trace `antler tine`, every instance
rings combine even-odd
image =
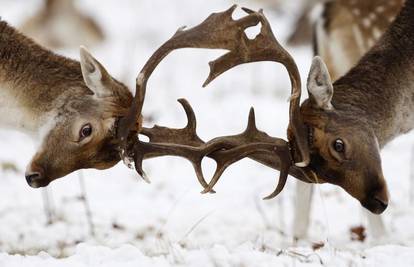
[[[309,163],[309,156],[307,140],[307,130],[301,119],[299,108],[301,93],[301,85],[299,71],[292,57],[277,41],[266,18],[261,10],[257,12],[247,9],[242,9],[249,15],[237,20],[232,19],[232,14],[237,6],[235,5],[226,11],[212,14],[199,25],[187,30],[182,27],[152,55],[140,72],[137,78],[135,98],[126,116],[119,120],[118,137],[120,142],[121,154],[123,158],[133,157],[138,174],[145,178],[145,174],[142,168],[143,159],[162,156],[178,156],[186,158],[192,163],[200,183],[204,188],[204,193],[210,192],[228,166],[244,158],[249,157],[262,163],[282,169],[277,187],[267,198],[273,197],[282,191],[293,162],[291,148],[297,166],[304,167]],[[140,118],[144,102],[147,82],[149,78],[159,63],[173,50],[186,47],[197,48],[226,49],[230,51],[210,63],[210,73],[204,85],[204,87],[221,74],[234,67],[241,64],[260,61],[272,61],[281,63],[287,68],[291,82],[291,93],[289,113],[290,117],[288,132],[289,143],[281,139],[271,137],[265,133],[258,130],[255,124],[254,109],[250,112],[248,125],[245,131],[238,135],[218,137],[206,143],[197,136],[196,129],[196,118],[192,109],[188,102],[183,99],[179,100],[186,113],[188,121],[187,126],[181,129],[174,129],[158,126],[136,129],[136,122]],[[216,161],[217,165],[213,177],[208,184],[204,178],[201,164],[203,157],[209,157]],[[251,40],[245,35],[245,29],[261,22],[261,31],[255,39]],[[150,138],[150,142],[141,142],[135,133],[140,133],[146,135]],[[303,172],[295,172],[301,177],[307,177]]]
[[[149,150],[151,148],[151,144],[144,144],[138,140],[136,140],[137,144],[134,150],[137,155],[135,159],[135,163],[138,174],[145,173],[142,169],[142,161],[146,158],[153,157],[166,154],[167,155],[167,151],[162,151],[162,148],[167,146],[170,150],[174,148],[187,150],[187,152],[191,151],[191,148],[203,147],[206,143],[198,137],[196,130],[197,123],[195,114],[189,102],[185,99],[179,99],[178,101],[182,106],[186,114],[187,120],[187,124],[184,128],[176,129],[169,128],[156,125],[152,128],[142,128],[141,133],[149,137],[151,143],[158,143],[158,148],[160,148],[160,154],[154,155],[150,155]],[[195,170],[199,182],[205,189],[208,185],[203,176],[201,165],[202,158],[197,158],[197,160],[190,160]],[[190,159],[189,155],[183,157]],[[210,192],[214,194],[214,190]],[[176,153],[172,155],[178,155]]]
[[[274,198],[283,190],[285,185],[286,185],[287,179],[289,174],[289,170],[291,166],[290,162],[287,161],[287,159],[285,159],[281,161],[281,167],[278,182],[276,189],[270,194],[262,199],[267,200],[269,200]]]
[[[248,121],[247,126],[244,132],[244,133],[249,134],[253,133],[253,134],[257,132],[258,130],[256,124],[255,111],[253,107],[251,107],[249,113],[248,117]]]
[[[203,86],[206,86],[221,74],[237,65],[245,63],[260,61],[273,61],[278,62],[284,65],[288,71],[291,82],[291,92],[289,113],[290,117],[289,130],[289,140],[296,145],[299,155],[296,155],[296,165],[299,167],[304,167],[308,165],[310,160],[307,138],[307,130],[300,115],[301,81],[300,75],[296,64],[291,55],[279,44],[272,31],[271,27],[262,10],[256,12],[246,8],[242,8],[246,13],[259,19],[262,25],[259,35],[253,40],[247,40],[243,32],[241,39],[241,47],[245,49],[233,50],[215,60],[210,62],[210,73]],[[244,23],[243,18],[237,22]]]
[[[278,148],[275,144],[263,143],[251,143],[243,145],[237,147],[222,151],[221,152],[211,156],[217,163],[216,170],[210,182],[206,188],[201,192],[204,194],[210,192],[216,184],[225,170],[232,164],[242,159],[247,157],[251,154],[260,152],[264,152],[277,153]],[[220,140],[216,140],[218,145]]]
[[[186,113],[188,121],[187,126],[181,129],[174,129],[158,126],[151,128],[143,128],[141,133],[149,137],[150,143],[143,142],[139,140],[135,140],[133,151],[134,155],[129,155],[134,158],[135,164],[137,171],[141,176],[145,177],[145,173],[142,168],[142,163],[144,159],[162,156],[177,156],[185,158],[191,162],[197,176],[198,180],[204,189],[201,193],[214,192],[213,188],[225,170],[232,164],[246,157],[253,157],[258,154],[264,153],[280,159],[282,166],[289,171],[292,162],[287,142],[281,139],[270,137],[265,133],[258,130],[255,124],[254,108],[252,108],[249,114],[248,125],[242,134],[230,136],[217,137],[206,143],[197,136],[196,129],[196,118],[193,110],[188,102],[184,99],[179,100]],[[206,156],[212,158],[217,164],[215,172],[211,180],[208,184],[204,177],[202,169],[202,160]],[[282,190],[287,178],[287,174],[285,180],[279,179],[279,184],[278,188],[279,192]]]
[[[238,135],[225,137],[219,137],[214,139],[209,143],[222,142],[229,146],[235,142],[244,144],[225,151],[221,151],[215,155],[207,155],[214,159],[217,163],[216,171],[207,188],[202,191],[202,193],[210,192],[214,187],[227,167],[236,162],[246,157],[251,157],[258,154],[263,153],[271,154],[275,157],[279,157],[281,164],[281,171],[277,188],[272,194],[265,198],[266,199],[273,198],[281,192],[286,182],[290,167],[292,166],[292,161],[288,143],[282,139],[270,137],[265,133],[258,130],[255,121],[255,113],[253,108],[251,108],[249,113],[248,122],[246,129],[243,133]]]
[[[245,42],[247,38],[244,33],[244,29],[256,25],[260,22],[255,14],[246,17],[237,21],[235,21],[230,17],[238,5],[234,5],[224,12],[214,13],[199,25],[187,30],[183,27],[179,28],[176,33],[155,52],[146,63],[138,75],[136,81],[136,94],[133,102],[126,116],[121,119],[119,123],[118,137],[124,148],[130,132],[134,130],[136,122],[141,114],[144,102],[147,82],[152,73],[158,65],[171,51],[182,48],[201,48],[220,49],[237,50],[245,44],[236,42],[233,40],[240,40],[240,35]]]
[[[199,146],[205,143],[197,134],[196,129],[197,123],[195,114],[189,102],[185,99],[179,99],[178,101],[183,108],[186,114],[187,120],[187,124],[184,128],[180,129],[173,129],[156,125],[152,128],[147,128],[143,127],[140,133],[141,133],[149,137],[150,142],[161,143],[170,143],[186,145],[193,146]]]
[[[245,140],[239,143],[244,144],[247,142],[252,141],[253,137],[259,132],[256,126],[255,112],[253,107],[251,107],[249,112],[248,121],[245,131],[241,134],[237,136],[227,137],[226,141],[227,141],[228,145],[232,145],[233,142],[238,140],[239,139],[243,139]],[[224,166],[221,168],[216,168],[216,170],[208,186],[204,187],[204,190],[200,193],[204,194],[213,191],[213,187],[216,185],[222,174],[228,166],[224,167]],[[224,139],[224,137],[220,137],[213,139],[211,142]],[[253,153],[250,153],[243,157],[249,156]],[[218,157],[215,155],[208,155],[212,157]],[[237,161],[241,159],[241,158],[237,160],[235,161]],[[233,146],[236,147],[238,146]]]
[[[265,133],[258,130],[256,126],[256,120],[254,108],[250,108],[250,110],[246,128],[243,133],[234,136],[220,137],[211,140],[210,143],[224,142],[228,146],[234,142],[239,142],[247,145],[240,145],[228,150],[217,153],[217,155],[207,155],[213,158],[217,163],[216,171],[207,187],[201,193],[207,193],[211,191],[217,183],[224,171],[232,164],[246,157],[250,157],[252,154],[263,153],[269,153],[274,156],[283,158],[284,165],[288,165],[287,169],[289,172],[289,168],[291,165],[289,147],[286,141],[276,138],[272,138]]]

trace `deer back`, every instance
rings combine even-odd
[[[339,0],[326,3],[321,17],[317,22],[315,30],[315,52],[322,57],[327,65],[333,80],[335,80],[342,76],[356,64],[359,60],[379,39],[395,18],[404,3],[404,0],[372,0],[362,1]]]

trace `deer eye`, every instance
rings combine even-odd
[[[336,152],[341,153],[343,153],[345,150],[345,145],[343,141],[344,140],[338,139],[336,139],[333,144],[333,148],[334,148]]]
[[[87,137],[89,137],[92,133],[92,127],[89,123],[84,125],[83,125],[81,129],[79,134],[80,138],[80,140],[82,140]]]

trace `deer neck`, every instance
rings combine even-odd
[[[73,90],[80,91],[86,91],[81,74],[79,63],[57,55],[39,46],[29,39],[19,33],[5,22],[0,20],[0,128],[11,128],[32,134],[38,132],[44,126],[50,123],[58,111],[58,107],[71,95],[73,95]]]
[[[414,126],[414,63],[414,19],[412,15],[414,11],[414,0],[408,0],[401,14],[374,48],[362,58],[360,62],[347,74],[335,83],[335,92],[333,100],[333,104],[338,110],[361,119],[366,124],[371,126],[378,138],[380,145],[383,146],[395,137],[411,130]]]

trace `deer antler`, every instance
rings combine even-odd
[[[228,166],[241,159],[247,157],[255,158],[260,154],[272,155],[279,159],[280,175],[278,187],[268,198],[274,197],[282,190],[293,162],[290,150],[289,143],[281,139],[271,137],[256,129],[253,109],[250,114],[248,127],[245,132],[239,135],[219,137],[205,143],[196,135],[196,122],[194,114],[189,104],[184,100],[180,100],[187,114],[188,120],[188,126],[182,129],[173,129],[156,126],[151,129],[143,128],[136,131],[151,138],[149,143],[141,142],[135,134],[135,125],[141,114],[144,101],[147,82],[152,72],[165,56],[175,49],[190,47],[197,48],[228,49],[228,53],[210,63],[210,74],[203,86],[208,84],[222,73],[240,64],[261,61],[273,61],[282,63],[288,71],[292,87],[289,112],[290,116],[289,131],[288,137],[294,151],[293,156],[298,167],[305,167],[309,162],[309,154],[307,144],[306,129],[300,116],[299,108],[301,92],[300,76],[296,65],[289,53],[280,46],[273,34],[269,24],[262,11],[257,12],[244,8],[242,9],[249,15],[234,21],[231,16],[236,7],[235,5],[223,12],[214,13],[198,26],[187,30],[180,28],[173,37],[161,46],[151,57],[145,65],[137,78],[135,99],[127,115],[120,120],[118,134],[121,144],[123,158],[130,157],[134,159],[136,170],[141,176],[145,176],[142,167],[142,161],[147,158],[169,155],[181,156],[192,162],[201,185],[205,188],[203,193],[211,192],[221,175]],[[201,160],[207,156],[216,161],[217,165],[215,173],[209,184],[204,179],[201,167]],[[249,40],[244,32],[247,28],[262,23],[260,34],[253,40]]]
[[[276,191],[269,196],[277,194],[282,190],[287,178],[288,172],[291,165],[291,159],[287,142],[281,139],[270,137],[265,133],[258,130],[255,124],[254,109],[250,111],[248,123],[246,130],[242,133],[238,135],[218,137],[208,142],[201,141],[196,132],[196,118],[190,104],[184,99],[179,100],[186,113],[188,121],[187,126],[181,129],[173,129],[165,127],[155,126],[152,128],[143,128],[141,133],[149,137],[149,144],[136,139],[132,151],[134,151],[134,155],[129,155],[134,158],[136,170],[141,176],[145,176],[142,166],[142,160],[149,158],[163,156],[178,156],[186,158],[192,163],[200,183],[205,188],[203,193],[214,192],[212,189],[225,169],[233,163],[252,154],[263,153],[271,155],[282,160],[281,173]],[[205,181],[201,166],[202,159],[207,156],[217,162],[216,170],[210,184]]]

